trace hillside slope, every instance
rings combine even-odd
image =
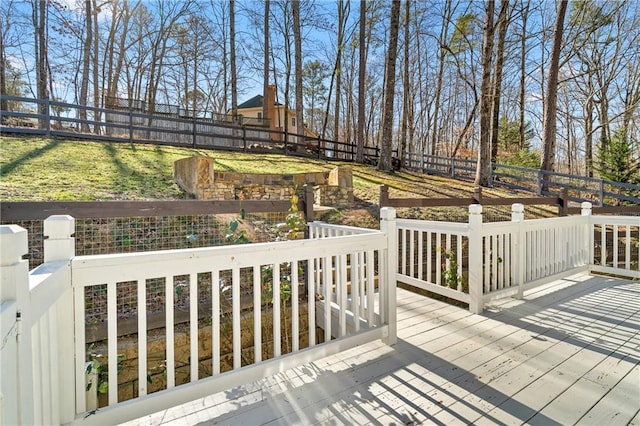
[[[272,154],[262,154],[205,150],[136,144],[123,144],[73,141],[0,136],[0,201],[90,200],[151,200],[185,198],[185,193],[173,182],[172,165],[175,160],[195,155],[214,157],[216,170],[261,173],[290,173],[329,170],[338,165],[352,166],[356,204],[353,208],[335,212],[325,219],[335,222],[366,226],[377,226],[379,186],[386,183],[391,197],[469,197],[474,191],[471,183],[404,170],[391,175],[380,172],[371,166],[349,163],[329,162]],[[451,219],[465,215],[464,209],[458,208],[403,209],[402,216],[436,219]],[[485,197],[515,197],[520,193],[490,187],[482,192]],[[555,207],[529,209],[534,216],[555,214]],[[502,219],[508,218],[508,208],[495,208],[486,210]]]

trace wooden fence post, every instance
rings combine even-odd
[[[3,397],[3,405],[0,409],[3,424],[34,424],[33,383],[33,372],[31,352],[31,334],[29,328],[23,332],[22,328],[23,322],[29,324],[29,270],[28,261],[22,258],[28,251],[28,238],[26,230],[16,225],[1,225],[0,233],[0,312],[2,336],[0,351],[0,369],[2,380],[0,384],[0,392]]]
[[[389,201],[388,188],[387,186],[383,184],[384,185],[380,185],[380,194],[379,207],[382,208],[388,206]]]
[[[398,260],[397,256],[398,252],[397,233],[396,212],[394,208],[389,207],[385,207],[380,209],[380,215],[381,219],[380,226],[381,231],[386,234],[388,243],[387,250],[387,256],[380,256],[384,266],[384,276],[380,275],[381,285],[383,279],[385,286],[380,286],[381,296],[384,295],[384,299],[381,302],[381,315],[388,325],[389,334],[382,339],[385,344],[390,345],[394,345],[397,341],[397,324],[396,301],[397,274]]]
[[[483,257],[482,230],[483,226],[482,209],[482,205],[476,204],[469,205],[469,262],[469,293],[470,299],[469,308],[470,312],[477,314],[481,313],[483,309],[483,285],[482,262]]]
[[[515,263],[513,266],[516,283],[515,283],[518,287],[517,298],[522,300],[524,288],[525,254],[525,234],[522,229],[522,223],[524,220],[524,205],[519,203],[512,204],[512,210],[511,221],[517,224],[517,231],[512,248],[515,252],[511,256]]]
[[[559,202],[558,207],[558,216],[560,217],[564,217],[568,215],[568,204],[569,200],[568,195],[568,188],[564,187],[562,187],[560,193],[560,195],[558,201]]]
[[[308,223],[314,221],[314,191],[313,186],[309,184],[304,184],[304,211],[305,221]]]
[[[473,197],[475,205],[476,204],[482,204],[482,188],[478,186],[479,187],[474,187],[474,192]]]

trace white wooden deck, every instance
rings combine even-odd
[[[508,299],[491,305],[480,315],[398,289],[398,343],[392,348],[376,342],[237,388],[156,413],[129,423],[130,425],[299,424],[544,424],[640,425],[640,282],[582,275],[576,275],[526,293],[523,301]]]

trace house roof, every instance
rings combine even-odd
[[[263,96],[261,95],[257,95],[252,98],[238,105],[238,109],[256,108],[264,106],[263,105]],[[281,104],[276,102],[275,105],[278,106],[283,105]]]

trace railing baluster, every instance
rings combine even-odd
[[[442,254],[441,235],[443,235],[439,232],[437,233],[436,234],[436,283],[437,285],[441,285],[441,278],[442,266],[441,268],[442,263],[441,258]]]
[[[337,257],[337,266],[339,269],[339,276],[337,282],[337,286],[339,286],[339,299],[336,300],[339,304],[339,337],[346,336],[346,321],[347,299],[347,288],[346,259],[347,255],[344,254]]]
[[[190,317],[190,381],[194,382],[198,380],[199,356],[198,351],[198,282],[196,273],[189,273],[189,295]]]
[[[613,225],[612,244],[613,256],[612,263],[613,261],[612,266],[615,268],[619,267],[618,266],[618,262],[619,258],[618,253],[619,252],[618,247],[619,246],[618,241],[618,225]]]
[[[309,347],[315,346],[316,340],[315,330],[316,328],[315,305],[316,286],[319,267],[319,259],[313,259],[307,260],[307,292],[308,314]]]
[[[137,280],[137,297],[138,331],[138,391],[140,396],[143,396],[147,394],[147,331],[146,298],[146,280],[143,278]]]
[[[410,271],[409,273],[411,277],[415,277],[415,232],[414,230],[410,230],[410,237],[409,241],[410,247],[410,263],[409,265]]]
[[[75,365],[75,390],[86,389],[86,381],[85,377],[86,365],[86,353],[85,342],[86,326],[85,313],[85,288],[81,286],[73,286],[74,299],[74,324],[75,352],[76,356]],[[75,413],[78,414],[86,411],[86,392],[75,391],[75,400],[76,406]]]
[[[213,374],[215,375],[220,374],[221,369],[220,360],[221,345],[220,342],[220,290],[221,292],[220,283],[220,273],[218,270],[214,270],[212,274],[212,354]]]
[[[351,310],[355,323],[355,332],[359,332],[360,328],[360,298],[362,281],[361,268],[361,258],[360,256],[361,252],[355,252],[350,255],[351,285]]]
[[[322,279],[324,294],[324,325],[325,342],[329,342],[331,339],[331,305],[332,299],[331,295],[332,279],[332,265],[333,257],[323,257]]]
[[[457,271],[456,271],[458,278],[459,276],[457,291],[462,291],[462,270],[463,258],[462,239],[462,235],[458,234],[457,237]]]
[[[292,351],[296,353],[299,349],[299,294],[298,261],[293,261],[291,264],[291,290],[292,324]]]
[[[175,388],[175,348],[174,325],[174,280],[172,276],[165,276],[165,325],[166,347],[166,375],[167,389]]]
[[[423,270],[424,256],[423,247],[424,231],[418,231],[418,237],[417,270],[417,278],[424,281]]]
[[[232,269],[232,319],[233,323],[232,330],[233,354],[233,369],[241,368],[241,328],[240,305],[240,269],[236,267]],[[274,307],[275,305],[275,294],[274,296]],[[274,274],[274,282],[275,280],[275,272]],[[274,283],[274,289],[275,287],[275,281]]]
[[[428,231],[427,234],[427,274],[426,281],[431,282],[432,282],[432,232]]]
[[[630,225],[626,225],[625,230],[625,269],[629,270],[632,268],[630,267],[631,261],[631,250],[630,252],[631,244],[631,227]]]
[[[260,272],[260,265],[255,265],[253,268],[253,305],[254,339],[254,362],[257,363],[261,362],[262,358],[262,334],[261,325],[262,313],[261,290],[262,290]]]
[[[272,287],[273,291],[273,322],[274,330],[273,328],[274,344],[274,357],[277,357],[281,355],[281,303],[280,296],[281,292],[280,272],[280,265],[276,262],[273,266],[273,283]],[[235,353],[234,355],[234,361],[235,359]]]
[[[107,283],[107,300],[108,322],[108,404],[111,405],[118,403],[118,377],[117,366],[118,362],[117,345],[117,289],[115,281]]]
[[[370,250],[366,254],[366,266],[367,274],[366,278],[367,288],[367,319],[369,327],[373,327],[375,325],[374,321],[375,307],[375,277],[374,270],[375,258],[374,251]]]

